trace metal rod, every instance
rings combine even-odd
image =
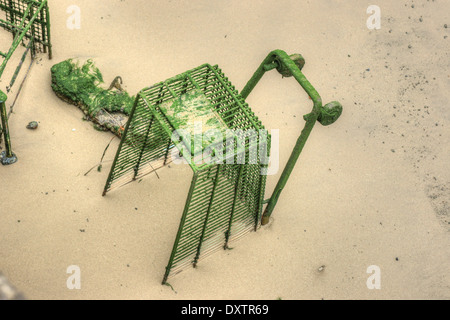
[[[183,213],[181,219],[178,231],[176,237],[175,241],[169,261],[166,270],[162,283],[163,285],[166,284],[168,277],[173,266],[173,264],[175,256],[184,226],[189,208],[190,203],[195,189],[197,178],[198,180],[198,172],[195,172],[193,177],[187,198]]]
[[[295,145],[290,157],[276,186],[262,217],[262,225],[267,224],[275,206],[277,204],[279,197],[287,182],[291,174],[307,140],[318,118],[311,117],[307,122],[302,132]]]
[[[291,58],[283,50],[274,50],[265,59],[241,92],[242,97],[246,99],[268,69],[269,70],[275,68],[281,64],[288,69],[297,81],[307,93],[313,102],[313,108],[310,114],[305,116],[306,124],[294,147],[290,157],[276,186],[262,217],[262,225],[267,224],[282,191],[286,184],[304,146],[320,114],[322,106],[322,99],[318,93],[306,78]]]
[[[130,121],[128,121],[119,145],[118,152],[117,152],[113,163],[109,174],[106,182],[102,196],[105,196],[110,186],[112,179],[113,179],[114,169],[118,161],[119,156],[123,146],[130,124],[131,123],[138,103],[139,98],[139,94],[136,98],[134,105],[130,113],[129,120]]]
[[[34,22],[31,26],[31,33],[32,39],[35,39],[35,27]],[[36,55],[36,48],[33,43],[31,51],[31,56],[34,58]],[[34,13],[34,11],[32,7],[30,10],[30,18],[33,17]],[[36,13],[38,14],[42,11],[38,11]]]
[[[136,165],[134,169],[134,173],[133,180],[135,180],[138,173],[141,160],[147,145],[148,140],[150,131],[155,117],[152,115],[151,119],[150,119],[148,127],[146,131],[144,142]]]
[[[9,87],[8,85],[7,89],[8,94],[9,92],[13,86],[21,69],[22,66],[31,47],[33,47],[33,38],[32,38],[26,48],[26,50],[23,55],[10,82]],[[31,54],[31,58],[33,61],[33,54]]]
[[[12,25],[15,25],[15,15],[13,11],[11,11],[10,14],[10,21]],[[9,0],[8,3],[9,1],[9,5],[12,9],[13,7],[13,0]],[[14,41],[15,36],[16,32],[15,34],[14,28],[12,31],[13,39]]]
[[[225,235],[225,240],[224,249],[228,249],[228,245],[229,239],[231,235],[231,229],[234,215],[238,198],[238,194],[241,187],[241,183],[242,179],[241,178],[243,170],[244,165],[239,165],[239,168],[237,180],[233,202],[232,209],[230,215],[229,223],[228,228]]]
[[[19,28],[23,28],[23,27],[25,24],[25,22],[31,8],[32,8],[33,4],[31,3],[32,2],[28,3],[27,7],[24,13],[23,14],[19,27]],[[31,26],[31,21],[30,24]]]
[[[217,172],[215,178],[214,184],[209,203],[203,227],[201,236],[199,240],[199,245],[198,245],[196,257],[195,256],[194,261],[193,265],[195,269],[198,262],[199,256],[200,258],[201,248],[203,243],[206,230],[214,199],[215,194],[219,179],[219,175],[221,167],[221,165],[217,165]]]
[[[10,141],[8,123],[8,119],[6,110],[6,106],[5,101],[6,103],[7,98],[6,94],[4,92],[0,91],[0,99],[1,125],[2,123],[1,130],[2,128],[1,133],[5,136],[5,140],[6,154],[10,157],[12,153],[11,150],[11,145]]]
[[[49,9],[48,2],[47,2],[45,7],[47,28],[46,27],[47,35],[48,50],[48,54],[50,61],[53,57],[52,47],[51,40],[51,30],[50,13]]]
[[[263,201],[264,193],[265,189],[266,177],[261,174],[260,175],[259,184],[259,188],[258,190],[259,194],[257,206],[257,209],[255,213],[255,222],[254,231],[256,232],[258,228],[261,217],[263,206],[264,206]],[[262,170],[264,166],[260,166],[260,170]]]
[[[26,73],[20,85],[17,93],[12,104],[8,113],[8,119],[13,111],[13,109],[17,100],[19,96],[31,69],[33,65],[34,61],[34,60],[31,56],[31,61]]]
[[[46,23],[44,10],[42,10],[39,12],[41,24],[41,34],[42,40],[45,44],[46,40],[46,27],[47,27]],[[43,53],[47,53],[47,46],[45,45],[43,45]],[[47,6],[48,6],[47,4],[46,8],[47,10]]]
[[[14,164],[17,160],[17,158],[12,151],[11,143],[10,139],[8,123],[7,115],[6,110],[6,104],[7,96],[4,92],[0,91],[0,113],[1,117],[2,129],[5,140],[5,145],[6,151],[2,152],[0,159],[2,164],[5,165]]]
[[[262,216],[262,212],[264,205],[268,203],[270,199],[265,200],[265,189],[267,178],[268,162],[260,165],[260,180],[258,207],[255,217],[255,232],[259,226],[259,222],[261,221]],[[270,157],[271,141],[271,135],[269,135],[267,131],[264,132],[268,135],[266,136],[263,135],[260,139],[262,138],[266,141],[261,141],[258,143],[265,143],[267,149],[263,150],[260,147],[260,159],[265,158],[266,156]]]
[[[165,159],[163,165],[164,166],[166,165],[167,161],[170,148],[170,147],[173,143],[171,139],[172,138],[169,138],[169,142],[167,148],[167,150],[165,154]]]

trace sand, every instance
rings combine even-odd
[[[449,2],[445,1],[376,1],[381,10],[381,30],[369,30],[366,25],[368,1],[292,0],[203,1],[83,0],[71,1],[51,0],[50,4],[54,58],[50,62],[43,53],[32,70],[9,120],[13,149],[20,159],[15,165],[0,168],[0,271],[29,299],[436,299],[450,299],[450,208],[450,173],[448,169],[450,140],[449,86],[450,82],[450,28]],[[67,58],[93,58],[108,82],[118,75],[122,76],[125,90],[134,95],[143,88],[205,63],[218,64],[238,89],[242,89],[266,55],[275,48],[302,55],[307,59],[303,72],[326,102],[338,99],[344,106],[343,116],[330,127],[316,126],[279,201],[269,225],[239,241],[231,251],[219,252],[202,261],[196,269],[189,269],[170,280],[173,290],[161,282],[177,230],[191,175],[189,167],[172,165],[138,183],[129,185],[102,197],[102,191],[119,142],[116,138],[107,152],[102,171],[83,175],[98,163],[113,134],[94,130],[91,123],[82,120],[81,110],[56,98],[50,87],[50,67]],[[246,100],[268,129],[280,129],[280,164],[284,165],[304,123],[302,116],[311,110],[311,102],[295,81],[271,71]],[[81,30],[68,30],[66,8],[73,3],[81,8]],[[67,267],[78,265],[81,271],[81,290],[67,289]],[[367,288],[368,266],[379,266],[381,273],[381,289]],[[279,174],[268,178],[266,198],[276,185]],[[0,38],[1,48],[7,48],[12,37],[4,30]],[[33,132],[24,128],[32,120],[39,121],[39,128]],[[10,75],[19,58],[19,53],[8,67]],[[8,107],[19,87],[17,83],[9,97]],[[5,72],[2,91],[9,80]]]

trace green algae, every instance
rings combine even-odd
[[[342,106],[339,102],[335,101],[334,101],[327,104],[321,108],[321,112],[318,118],[318,120],[323,126],[327,126],[333,124],[341,115],[343,111],[343,107]]]
[[[56,64],[51,68],[52,84],[52,88],[56,95],[65,101],[73,104],[77,106],[93,121],[98,125],[120,136],[127,121],[134,104],[135,97],[130,95],[125,91],[104,89],[101,85],[104,84],[103,75],[91,59],[83,63],[74,59],[69,59]]]
[[[193,154],[198,154],[210,145],[221,140],[220,137],[225,137],[228,126],[216,112],[208,99],[200,89],[195,89],[163,103],[159,107],[177,131],[181,130],[183,140],[189,150]]]

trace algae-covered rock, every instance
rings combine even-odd
[[[68,59],[57,64],[51,68],[52,82],[52,88],[58,97],[69,103],[76,105],[86,114],[87,118],[93,121],[100,127],[111,131],[120,137],[134,103],[134,97],[130,96],[127,92],[113,88],[109,89],[105,89],[100,86],[104,83],[103,76],[92,60],[88,60],[84,62],[72,59]]]

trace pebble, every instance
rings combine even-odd
[[[38,122],[34,121],[30,122],[26,127],[27,129],[34,130],[38,128]]]

